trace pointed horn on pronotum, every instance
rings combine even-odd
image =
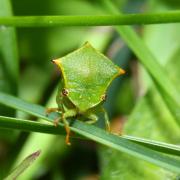
[[[55,60],[51,60],[54,64],[58,65],[59,63],[59,59],[53,59]]]
[[[126,71],[120,68],[119,69],[119,75],[125,74]]]

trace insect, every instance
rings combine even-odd
[[[112,81],[114,79],[118,76],[125,73],[125,71],[116,65],[109,59],[95,49],[87,42],[80,48],[59,59],[52,60],[52,62],[56,64],[62,75],[62,79],[59,87],[58,92],[56,99],[58,108],[51,108],[47,109],[47,113],[51,112],[56,111],[61,113],[61,117],[55,120],[56,126],[60,120],[64,123],[65,128],[66,132],[66,144],[70,145],[69,136],[70,138],[70,128],[68,123],[67,118],[74,117],[83,117],[88,124],[95,123],[98,119],[97,113],[101,111],[104,113],[104,117],[106,126],[106,129],[110,131],[109,119],[107,113],[103,107],[102,108],[103,103],[106,99],[106,92],[108,87]]]

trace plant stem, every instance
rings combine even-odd
[[[102,26],[123,25],[144,24],[150,24],[171,23],[179,23],[180,21],[180,11],[168,11],[170,12],[156,13],[137,14],[117,15],[113,15],[91,16],[23,16],[5,17],[1,17],[0,20],[0,25],[10,26],[23,27],[39,27],[60,26]]]

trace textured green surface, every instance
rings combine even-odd
[[[62,58],[58,59],[60,69],[62,73],[64,80],[65,87],[69,92],[68,97],[77,108],[82,112],[87,110],[95,106],[100,103],[103,99],[103,95],[106,94],[106,91],[112,80],[121,73],[121,69],[117,66],[110,60],[102,54],[94,49],[88,42],[83,47],[73,52]]]

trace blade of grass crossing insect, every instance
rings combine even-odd
[[[39,132],[49,134],[54,134],[65,135],[65,131],[63,127],[60,126],[56,127],[52,124],[47,124],[35,121],[30,120],[26,120],[17,118],[6,117],[4,116],[0,116],[0,127],[4,129],[13,129],[25,131],[30,132]]]
[[[0,124],[1,128],[17,129],[25,131],[29,131],[36,132],[52,134],[57,135],[64,135],[66,134],[64,128],[60,126],[56,127],[54,125],[42,123],[43,122],[33,122],[35,121],[21,119],[8,117],[0,116]],[[175,145],[171,144],[164,143],[157,141],[150,140],[133,136],[122,135],[124,136],[119,136],[119,138],[121,138],[133,141],[133,142],[137,143],[154,150],[165,153],[171,155],[175,155],[180,156],[180,146]],[[86,139],[80,136],[75,136],[75,135],[71,138],[79,138]]]
[[[152,163],[159,166],[170,170],[174,172],[179,172],[180,170],[180,160],[166,156],[161,153],[154,151],[150,149],[129,141],[124,139],[120,139],[119,137],[112,134],[110,134],[101,129],[91,125],[89,125],[80,121],[77,121],[73,120],[73,122],[71,126],[71,130],[79,134],[97,142],[104,145],[126,153],[133,156],[144,160]],[[0,103],[2,103],[11,107],[16,108],[23,111],[44,119],[50,122],[52,122],[53,121],[55,117],[59,117],[57,113],[53,113],[51,116],[47,117],[44,112],[42,115],[42,111],[45,112],[45,110],[43,107],[31,104],[22,100],[3,93],[0,93]]]

